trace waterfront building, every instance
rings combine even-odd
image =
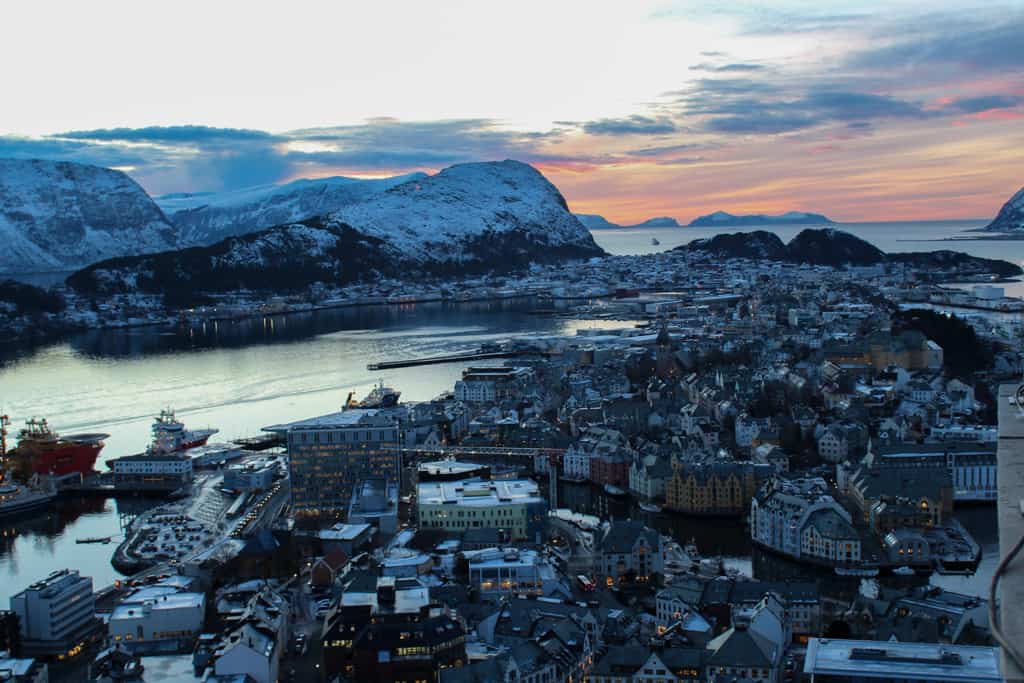
[[[848,511],[834,499],[826,482],[820,478],[805,478],[790,480],[776,478],[767,483],[750,502],[750,534],[755,544],[794,558],[805,557],[805,548],[811,558],[829,560],[828,541],[832,543],[832,555],[836,552],[837,543],[844,544],[848,531],[844,525],[835,526],[828,523],[836,518],[829,516],[810,534],[804,533],[811,524],[811,520],[819,510],[832,512],[848,525],[852,525],[852,519]],[[860,547],[843,548],[839,554],[844,556],[848,553],[859,558]]]
[[[265,431],[286,434],[289,459],[290,487],[294,513],[297,518],[341,518],[347,511],[357,482],[368,477],[383,477],[394,482],[399,479],[399,442],[400,424],[406,412],[404,408],[351,409],[314,418],[265,428]]]
[[[631,578],[639,582],[646,582],[655,574],[662,574],[664,570],[663,550],[660,533],[639,522],[625,520],[619,521],[614,520],[604,525],[597,543],[596,571],[608,586]]]
[[[885,444],[871,450],[869,463],[881,467],[929,467],[947,470],[952,477],[953,501],[995,501],[997,496],[997,471],[996,444],[984,430],[973,431],[958,429],[952,433],[958,436],[936,443],[915,444],[911,443]],[[958,439],[968,434],[980,437],[963,440]],[[931,434],[935,437],[935,428]]]
[[[661,500],[665,497],[666,484],[672,473],[672,467],[669,458],[656,455],[648,455],[634,459],[630,467],[629,478],[629,485],[630,491],[643,500]]]
[[[467,480],[452,482],[421,482],[417,488],[417,509],[420,526],[425,529],[437,529],[459,533],[471,528],[495,528],[506,531],[512,540],[538,540],[546,514],[546,502],[541,496],[537,484],[529,480],[502,480],[498,481]]]
[[[18,615],[23,646],[32,652],[59,654],[75,648],[95,627],[95,603],[92,578],[82,577],[77,570],[65,569],[53,573],[11,597],[10,602],[11,610]]]
[[[528,367],[470,367],[463,371],[462,379],[456,382],[454,388],[454,396],[456,400],[468,403],[495,403],[503,400],[517,398],[519,391],[533,375],[533,370]]]
[[[911,466],[903,466],[897,461],[896,465],[863,466],[854,473],[849,481],[848,493],[866,523],[879,533],[900,527],[922,528],[941,524],[952,517],[953,495],[950,473],[944,468]]]
[[[112,461],[113,468],[114,485],[118,488],[148,490],[176,490],[191,483],[193,476],[193,463],[191,458],[185,455],[165,454],[142,454],[144,455],[125,456]]]
[[[507,594],[550,595],[559,588],[560,582],[557,574],[553,567],[535,551],[510,548],[490,548],[473,553],[468,559],[469,569],[469,584],[485,596]]]
[[[906,643],[889,640],[883,641],[811,638],[808,643],[803,672],[810,682],[849,683],[903,683],[907,681],[926,683],[1002,683],[1004,679],[1000,671],[998,648],[926,643]]]
[[[808,517],[806,524],[801,532],[801,557],[824,560],[831,563],[847,564],[858,562],[861,558],[861,541],[859,535],[849,521],[833,509],[814,510]]]
[[[759,488],[774,473],[771,465],[746,462],[686,462],[675,459],[673,463],[673,473],[666,483],[665,490],[666,507],[685,513],[704,515],[741,515],[745,513]]]

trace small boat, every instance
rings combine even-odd
[[[652,236],[651,243],[651,244],[656,246],[659,245],[660,245],[660,241],[656,238],[653,238]]]
[[[646,502],[639,502],[638,504],[639,508],[645,512],[652,513],[658,513],[662,510],[661,506],[652,503]]]
[[[605,484],[603,488],[606,493],[613,496],[626,496],[626,491],[619,487],[611,484]]]
[[[901,566],[892,570],[893,575],[906,576],[912,576],[916,574],[915,570],[911,567],[907,566]]]
[[[76,539],[76,543],[81,544],[91,544],[98,543],[107,544],[112,541],[112,536],[107,536],[105,537],[85,537]]]

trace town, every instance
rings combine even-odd
[[[459,297],[534,295],[539,315],[575,314],[604,322],[574,335],[526,337],[466,352],[472,359],[450,390],[430,401],[401,402],[400,387],[381,384],[364,398],[340,396],[332,412],[262,428],[260,435],[237,444],[207,445],[167,412],[154,423],[154,446],[144,454],[113,459],[104,475],[71,471],[9,485],[12,504],[34,489],[117,492],[145,490],[167,498],[132,520],[110,559],[126,578],[102,587],[71,565],[18,590],[1,620],[9,680],[204,681],[575,682],[1002,681],[1000,655],[989,621],[988,595],[954,592],[929,583],[932,577],[978,572],[983,550],[959,514],[997,504],[998,387],[1020,376],[1021,321],[990,314],[1018,305],[976,273],[965,291],[941,286],[965,275],[889,264],[866,267],[795,264],[678,251],[639,257],[609,257],[558,269],[461,284]],[[696,520],[735,536],[773,568],[731,566],[705,538],[678,537],[679,520]],[[258,314],[251,304],[236,300],[188,315]],[[404,304],[428,294],[406,290]]]

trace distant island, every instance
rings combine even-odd
[[[664,216],[650,218],[640,223],[627,225],[618,224],[607,220],[604,216],[596,214],[575,214],[576,218],[588,229],[622,229],[645,228],[660,228],[683,227],[675,218]]]
[[[710,214],[698,217],[689,223],[687,227],[727,227],[761,225],[786,224],[811,225],[834,224],[832,220],[821,214],[791,211],[780,215],[753,214],[743,215],[735,215],[722,211],[717,211]]]

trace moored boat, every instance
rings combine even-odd
[[[46,506],[55,500],[56,496],[55,492],[34,487],[17,485],[8,481],[0,484],[0,517],[9,516],[31,511]]]
[[[104,440],[110,437],[104,433],[88,433],[68,435],[61,435],[50,427],[47,420],[42,418],[27,419],[26,426],[19,433],[17,446],[5,455],[13,467],[27,477],[33,474],[60,477],[70,474],[80,474],[84,476],[91,474],[100,451],[104,448]]]
[[[604,484],[604,491],[608,494],[614,496],[626,496],[626,491],[619,487],[611,484]]]
[[[658,513],[662,510],[661,506],[652,503],[646,502],[639,502],[638,507],[645,512],[652,513]]]

